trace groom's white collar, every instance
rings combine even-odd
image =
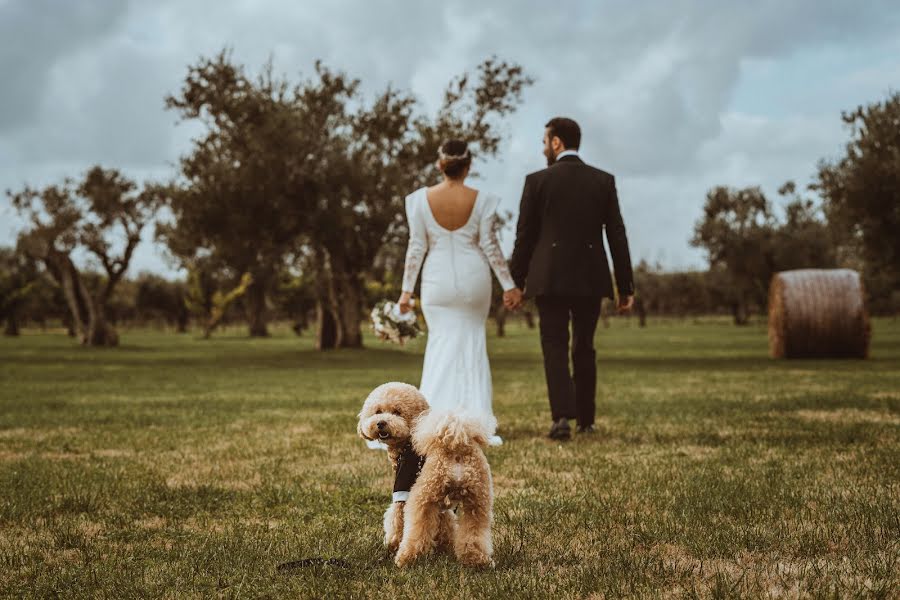
[[[572,155],[575,156],[579,156],[579,154],[577,150],[573,149],[567,149],[562,152],[555,157],[557,161],[562,158],[566,156]]]

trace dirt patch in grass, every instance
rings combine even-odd
[[[149,530],[160,530],[166,528],[168,521],[165,517],[159,516],[155,516],[137,520],[134,523],[137,528]]]
[[[99,449],[90,451],[92,455],[103,458],[113,458],[130,457],[136,454],[131,450],[123,449],[109,448],[107,449]]]
[[[689,445],[678,446],[674,451],[674,454],[696,460],[708,460],[719,455],[720,453],[720,448],[713,446]]]
[[[105,526],[101,523],[89,520],[83,520],[77,523],[77,530],[83,535],[85,539],[90,540],[96,538],[106,530]]]
[[[74,436],[82,432],[82,429],[73,427],[64,427],[44,429],[18,427],[14,428],[0,430],[0,439],[6,439],[20,441],[42,442],[60,436]]]
[[[871,423],[895,425],[900,425],[900,415],[885,411],[842,408],[833,410],[813,410],[805,409],[794,411],[792,415],[804,421],[835,423]]]
[[[224,477],[219,465],[206,465],[204,466],[169,476],[166,480],[166,485],[171,488],[193,488],[204,485],[212,485],[218,488],[237,491],[245,491],[258,488],[262,482],[259,472],[254,472],[244,477],[239,475]]]

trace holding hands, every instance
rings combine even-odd
[[[522,292],[518,287],[503,292],[503,304],[507,310],[518,310],[521,306],[523,302],[523,297]],[[411,311],[413,302],[411,292],[403,292],[397,302],[401,315]]]
[[[503,292],[503,301],[504,307],[508,310],[517,310],[521,307],[523,300],[522,291],[517,287]]]

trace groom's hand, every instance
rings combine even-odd
[[[619,313],[631,312],[634,302],[634,295],[629,295],[623,298],[620,295],[617,309]]]

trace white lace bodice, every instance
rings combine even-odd
[[[427,254],[433,252],[448,253],[451,257],[456,253],[478,249],[483,257],[494,273],[504,291],[514,288],[515,284],[510,274],[506,260],[498,243],[494,226],[499,198],[486,196],[479,192],[468,220],[463,226],[452,231],[445,228],[436,221],[427,200],[427,188],[423,187],[407,196],[405,205],[409,229],[409,241],[406,254],[402,290],[412,292]],[[447,263],[452,267],[455,263],[451,260]],[[449,275],[456,279],[456,272]]]

